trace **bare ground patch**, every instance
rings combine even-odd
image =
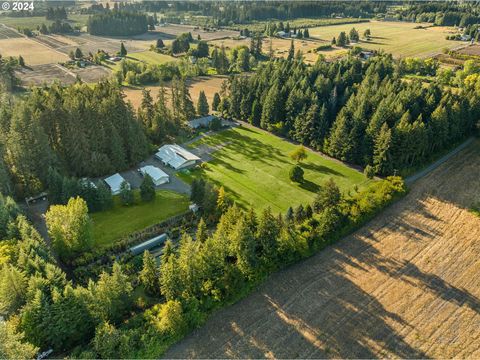
[[[166,358],[373,358],[383,357],[420,358],[433,357],[440,358],[480,358],[480,219],[467,210],[479,199],[480,187],[478,172],[480,165],[480,141],[457,155],[415,184],[408,195],[362,228],[333,246],[305,261],[275,274],[254,293],[238,303],[215,313],[204,326],[165,353]]]

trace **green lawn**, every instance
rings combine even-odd
[[[319,187],[330,178],[333,178],[340,188],[344,191],[352,190],[355,184],[363,188],[369,181],[363,174],[337,161],[328,159],[308,150],[308,157],[302,164],[305,174],[305,183],[300,185],[290,181],[288,173],[294,163],[289,157],[289,153],[297,146],[287,141],[258,129],[247,127],[240,127],[220,132],[214,135],[206,137],[191,145],[197,147],[202,145],[217,146],[217,150],[211,154],[214,159],[206,164],[206,169],[199,169],[179,175],[187,182],[192,181],[194,177],[204,177],[219,185],[223,185],[228,193],[241,205],[247,207],[251,206],[258,210],[269,206],[275,211],[286,211],[289,206],[295,206],[312,202]]]
[[[188,197],[175,192],[162,190],[158,191],[154,201],[146,203],[140,201],[138,189],[135,192],[136,204],[128,207],[122,206],[118,196],[114,196],[114,207],[110,210],[92,214],[94,238],[97,246],[102,247],[110,245],[114,241],[134,232],[155,224],[188,210],[189,201]]]

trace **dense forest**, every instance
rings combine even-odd
[[[313,147],[341,160],[367,167],[378,174],[387,175],[416,167],[447,148],[471,135],[480,115],[480,99],[474,85],[463,86],[457,92],[436,83],[426,85],[418,81],[406,81],[402,79],[401,69],[405,69],[405,63],[401,67],[388,55],[379,55],[364,63],[353,55],[339,61],[330,63],[320,60],[313,66],[306,66],[299,55],[285,60],[275,60],[261,66],[253,76],[237,76],[230,80],[229,95],[221,100],[220,109],[236,119],[248,119],[252,124]]]
[[[397,9],[393,12],[399,20],[417,22],[430,22],[442,26],[465,26],[480,23],[480,9],[475,2],[466,2],[462,3],[456,2],[422,2],[417,4],[413,3],[406,7]]]
[[[88,20],[87,24],[88,32],[93,35],[125,36],[130,35],[136,35],[145,33],[148,29],[148,23],[147,16],[143,14],[117,10],[113,10],[105,13],[92,15]]]
[[[48,89],[37,88],[23,101],[18,101],[12,106],[9,101],[4,101],[0,108],[0,125],[3,135],[0,139],[0,150],[4,149],[3,156],[16,185],[16,194],[32,194],[45,188],[49,167],[59,168],[63,173],[76,176],[98,176],[133,165],[144,159],[149,150],[148,142],[132,108],[124,102],[120,87],[110,82],[102,82],[92,88],[81,83],[65,88],[55,85]]]

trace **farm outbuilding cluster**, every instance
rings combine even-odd
[[[201,160],[199,157],[179,146],[175,144],[169,144],[161,147],[155,155],[155,157],[161,161],[164,165],[168,165],[176,170],[182,169],[190,167],[194,165]]]

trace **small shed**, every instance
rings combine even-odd
[[[141,254],[145,251],[163,245],[166,241],[168,237],[165,233],[144,242],[129,249],[129,252],[134,256]]]
[[[147,165],[138,169],[139,172],[143,175],[148,174],[152,179],[155,185],[158,186],[169,182],[169,175],[167,174],[159,168],[151,165]]]
[[[105,183],[109,186],[113,195],[116,195],[120,193],[121,184],[125,181],[126,181],[119,173],[117,173],[113,175],[104,179]],[[130,189],[130,185],[127,181],[128,186]]]

